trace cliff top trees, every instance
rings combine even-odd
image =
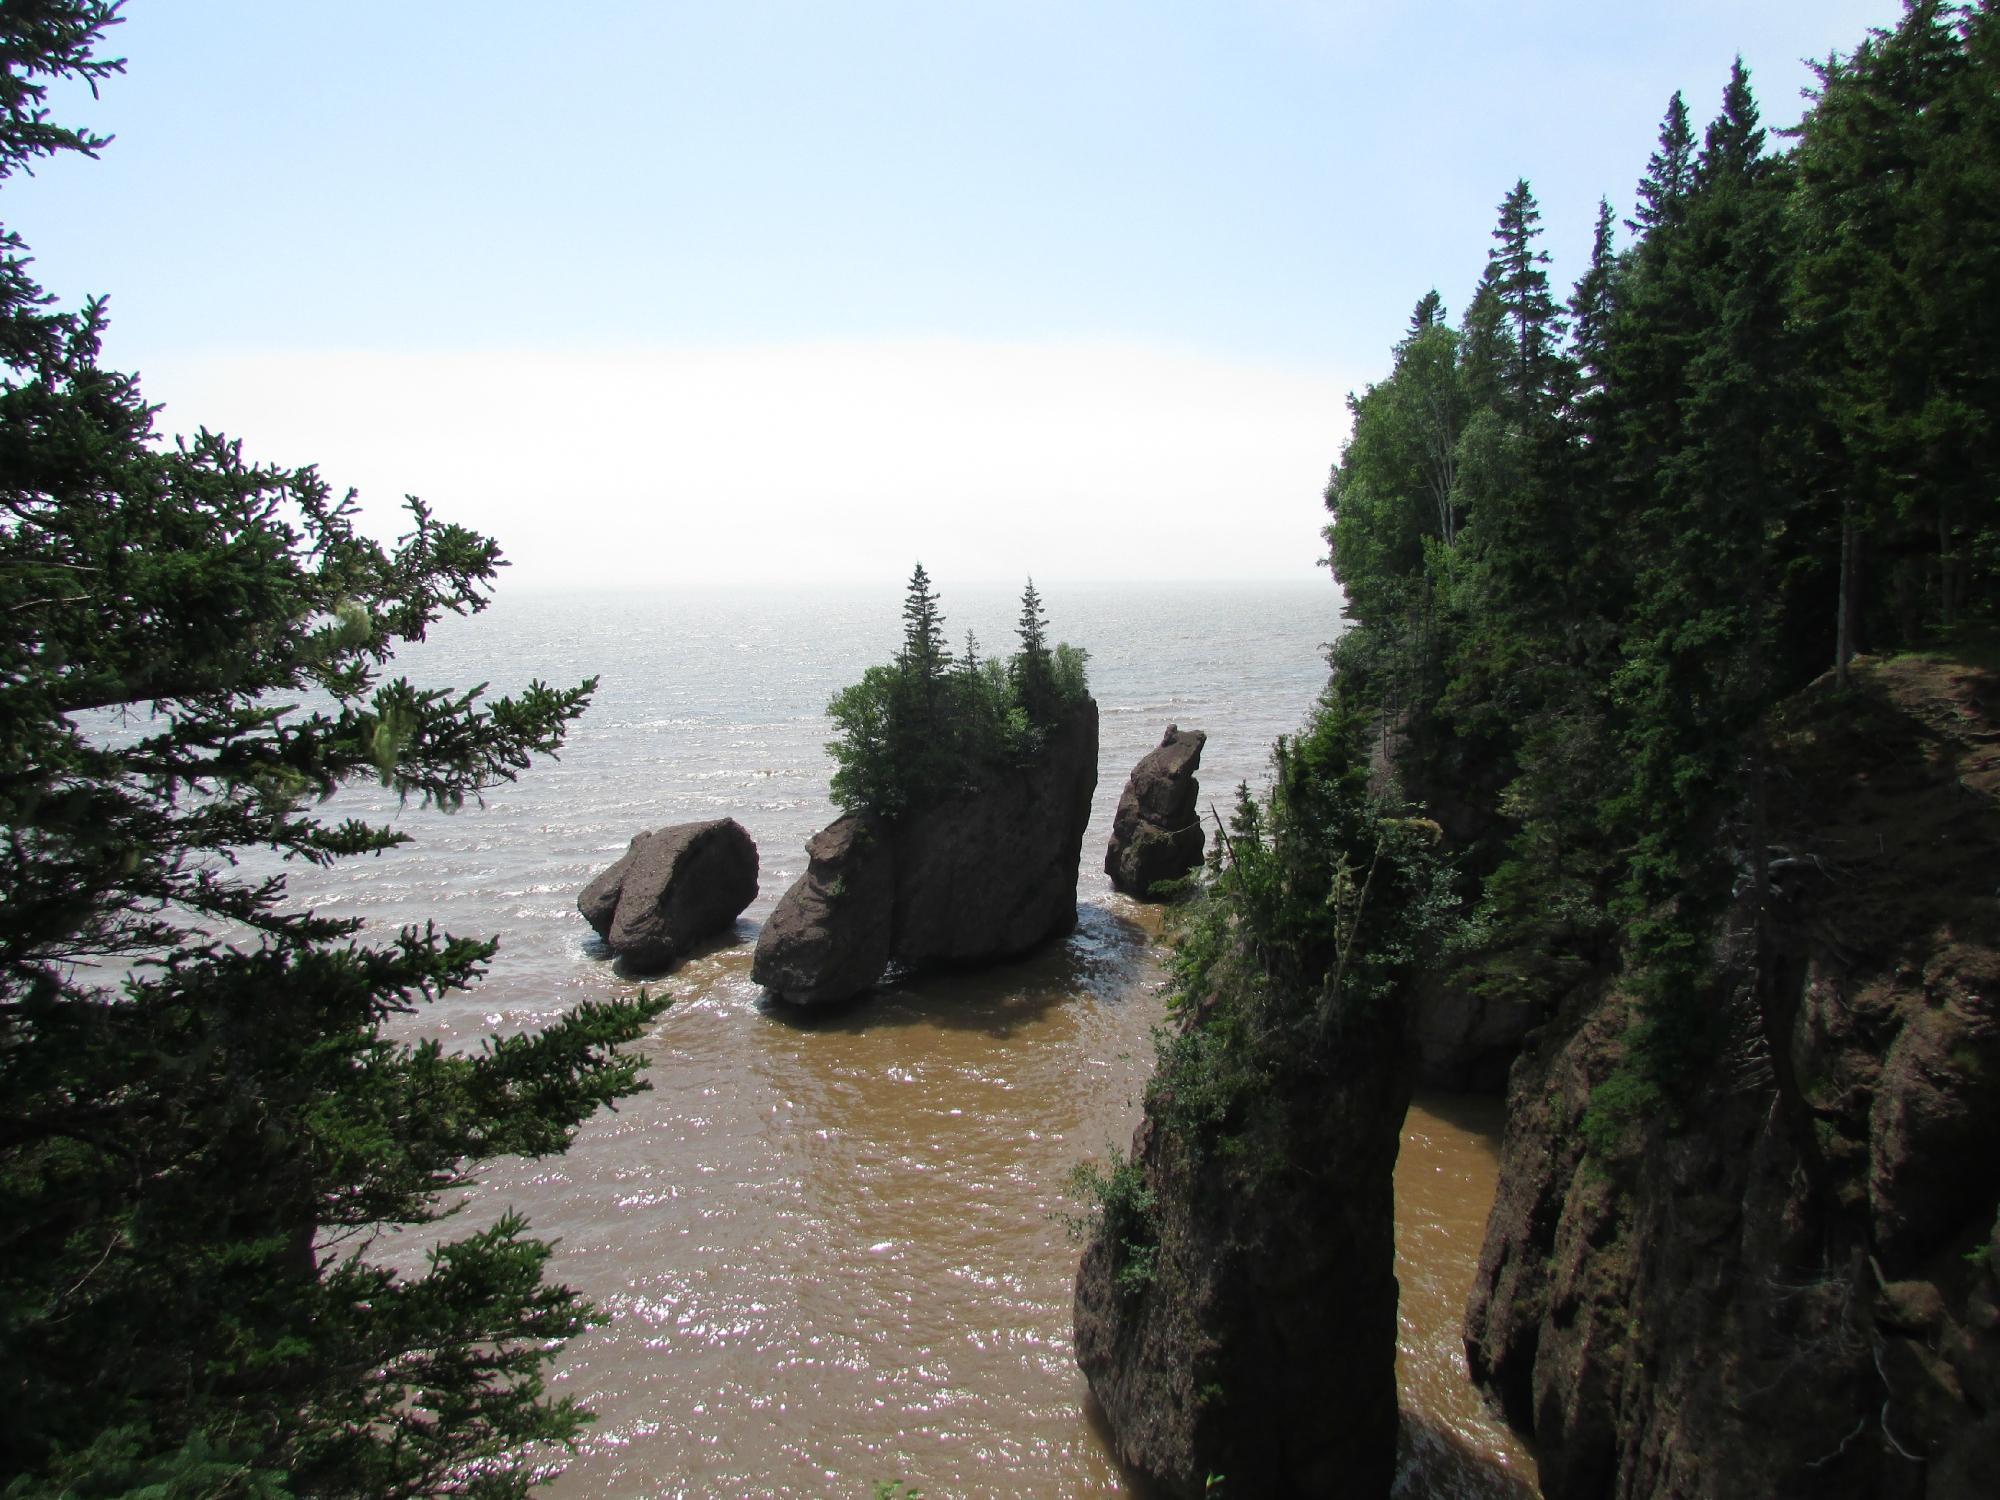
[[[1744,67],[1731,67],[1714,120],[1697,135],[1681,96],[1671,99],[1637,193],[1630,246],[1615,246],[1609,207],[1599,211],[1590,263],[1571,300],[1569,345],[1544,356],[1536,326],[1555,336],[1525,185],[1510,190],[1457,341],[1456,380],[1468,413],[1454,452],[1455,542],[1420,504],[1398,399],[1417,343],[1435,333],[1428,301],[1397,350],[1395,374],[1356,400],[1353,432],[1329,491],[1336,571],[1357,624],[1337,647],[1346,689],[1387,710],[1392,751],[1413,788],[1491,786],[1482,837],[1504,847],[1491,867],[1468,855],[1483,936],[1549,953],[1574,937],[1603,959],[1611,941],[1676,1021],[1702,1011],[1721,906],[1762,880],[1757,727],[1770,705],[1855,649],[1889,649],[1992,617],[2000,602],[1993,410],[2000,409],[2000,89],[2000,6],[1917,0],[1899,23],[1821,69],[1822,88],[1788,156],[1771,153]],[[1524,378],[1544,358],[1548,381]]]
[[[915,811],[975,785],[992,768],[1036,754],[1044,734],[1088,695],[1084,651],[1064,644],[1048,649],[1040,597],[1030,579],[1023,593],[1020,621],[1022,649],[1009,660],[976,660],[976,641],[968,633],[966,653],[955,669],[943,642],[944,618],[925,569],[916,565],[904,605],[905,641],[894,665],[867,668],[861,680],[836,695],[827,708],[841,737],[826,746],[836,763],[830,790],[834,802],[849,812],[866,809],[893,816]]]
[[[582,1008],[551,1028],[458,1056],[384,1035],[388,1023],[479,977],[495,949],[425,929],[363,947],[358,923],[289,907],[282,879],[238,876],[237,851],[259,848],[315,864],[402,844],[408,833],[314,813],[309,800],[362,776],[448,809],[555,748],[593,688],[532,686],[510,699],[418,689],[381,673],[398,642],[419,639],[441,613],[478,611],[500,560],[495,544],[411,505],[408,534],[392,549],[366,539],[314,470],[252,466],[215,434],[163,445],[135,379],[98,366],[103,310],[52,311],[10,234],[0,292],[0,706],[0,1365],[0,1464],[14,1497],[171,1492],[290,1494],[520,1493],[530,1480],[512,1467],[525,1444],[572,1437],[584,1415],[568,1400],[546,1400],[539,1375],[557,1342],[588,1324],[590,1308],[542,1276],[548,1252],[515,1217],[440,1247],[426,1273],[400,1278],[362,1258],[379,1225],[426,1223],[472,1163],[502,1153],[558,1153],[596,1106],[639,1088],[637,1061],[618,1052],[660,1008],[651,1001]],[[0,9],[0,180],[38,156],[104,144],[43,115],[46,82],[115,72],[94,53],[117,5],[25,0]]]

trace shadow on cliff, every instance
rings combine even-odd
[[[1076,929],[1014,960],[964,969],[931,969],[911,974],[891,974],[882,985],[848,1001],[800,1007],[764,995],[758,1005],[767,1018],[803,1031],[857,1031],[916,1025],[975,1030],[1003,1040],[1055,1008],[1087,995],[1110,1002],[1125,1000],[1155,970],[1149,955],[1150,934],[1137,923],[1097,904],[1079,904]]]

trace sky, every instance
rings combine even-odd
[[[109,294],[108,364],[137,372],[166,432],[220,429],[260,460],[316,465],[389,535],[403,494],[499,539],[518,586],[901,582],[920,558],[936,582],[1310,578],[1323,553],[1321,493],[1346,431],[1345,395],[1381,377],[1415,300],[1434,286],[1456,316],[1483,266],[1498,202],[1518,177],[1534,186],[1559,291],[1580,274],[1599,197],[1625,214],[1672,92],[1705,122],[1740,54],[1771,126],[1797,121],[1808,67],[1900,15],[1897,0],[1372,0],[927,0],[919,2],[597,0],[565,7],[497,0],[131,0],[106,49],[129,64],[100,94],[60,93],[57,117],[117,136],[98,161],[67,157],[7,183],[0,217],[29,241],[42,282],[67,303]]]

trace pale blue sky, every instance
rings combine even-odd
[[[1739,51],[1772,123],[1796,119],[1806,57],[1844,49],[1900,12],[1895,0],[1377,5],[1281,0],[1197,3],[516,3],[512,0],[134,0],[113,41],[130,70],[77,114],[119,137],[101,162],[62,161],[8,185],[0,216],[27,235],[46,283],[66,298],[112,294],[111,360],[140,370],[169,427],[222,426],[264,457],[308,461],[381,503],[410,490],[501,538],[523,582],[843,575],[897,581],[919,555],[942,583],[1019,577],[1300,576],[1317,557],[1318,492],[1344,432],[1343,392],[1379,375],[1412,303],[1435,284],[1455,313],[1480,269],[1497,202],[1518,175],[1534,183],[1563,284],[1578,270],[1600,194],[1624,212],[1673,89],[1705,120]]]

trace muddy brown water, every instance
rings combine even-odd
[[[590,1128],[567,1159],[490,1170],[475,1202],[519,1207],[562,1240],[556,1270],[610,1313],[611,1324],[571,1344],[553,1388],[582,1398],[599,1419],[551,1493],[561,1496],[868,1496],[877,1480],[904,1480],[929,1496],[1130,1495],[1072,1359],[1068,1311],[1078,1250],[1064,1227],[1064,1177],[1076,1161],[1129,1140],[1163,1009],[1151,911],[1116,898],[1087,908],[1075,937],[1026,962],[974,975],[916,981],[831,1013],[792,1015],[760,999],[741,946],[710,953],[667,981],[678,1001],[649,1041],[654,1089]],[[1406,1454],[1399,1495],[1524,1496],[1532,1465],[1467,1384],[1457,1328],[1495,1177],[1497,1109],[1487,1102],[1437,1097],[1412,1107],[1397,1174]]]
[[[1210,730],[1201,779],[1225,810],[1236,781],[1262,782],[1271,738],[1298,725],[1322,683],[1337,601],[1325,587],[1105,588],[1044,591],[1056,636],[1086,643],[1103,723],[1100,779],[1085,845],[1077,932],[1025,961],[975,974],[919,978],[842,1009],[801,1014],[770,1003],[748,979],[749,941],[803,861],[803,840],[827,818],[824,704],[833,689],[894,650],[897,601],[865,594],[504,599],[479,622],[452,622],[410,659],[418,683],[605,680],[563,757],[450,819],[361,794],[341,809],[398,821],[416,841],[396,854],[291,876],[300,902],[366,917],[373,933],[434,918],[452,932],[499,935],[503,947],[485,984],[431,1008],[417,1024],[455,1047],[544,1023],[578,1001],[634,992],[574,913],[575,892],[640,829],[697,817],[736,816],[758,839],[763,891],[732,933],[661,983],[676,1001],[643,1042],[652,1089],[589,1123],[567,1157],[490,1163],[450,1230],[460,1233],[512,1206],[557,1244],[552,1273],[596,1301],[610,1321],[564,1348],[550,1389],[582,1399],[598,1417],[548,1493],[561,1497],[869,1497],[879,1482],[903,1480],[929,1497],[1136,1495],[1118,1468],[1072,1359],[1069,1303],[1078,1250],[1061,1223],[1070,1168],[1130,1139],[1163,1008],[1156,911],[1113,893],[1097,867],[1123,776],[1170,722]],[[1517,1496],[1533,1466],[1467,1385],[1457,1330],[1495,1176],[1497,1110],[1461,1100],[1420,1100],[1407,1125],[1398,1183],[1407,1453],[1401,1495]],[[1004,643],[1016,607],[1010,590],[960,598],[943,584],[952,627]],[[375,1253],[414,1266],[424,1241],[414,1234],[385,1238]]]

